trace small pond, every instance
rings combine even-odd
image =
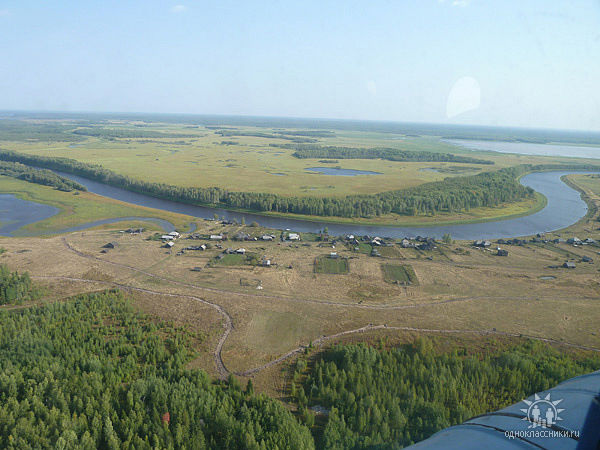
[[[368,171],[351,169],[347,169],[327,167],[311,167],[303,169],[308,172],[315,172],[326,175],[343,176],[373,175],[380,175],[380,172]]]

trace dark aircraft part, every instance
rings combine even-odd
[[[450,427],[409,448],[417,450],[472,450],[513,449],[600,450],[600,371],[568,380],[551,389],[534,395],[519,403],[498,411],[475,417],[460,425]]]

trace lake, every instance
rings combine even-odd
[[[510,153],[526,155],[572,157],[600,159],[600,147],[576,146],[571,145],[523,143],[498,141],[485,141],[454,139],[443,139],[441,141],[473,150],[478,150],[491,151],[503,153]]]
[[[0,235],[7,236],[24,226],[49,218],[60,212],[59,208],[31,201],[23,200],[18,198],[12,194],[0,194]]]
[[[347,176],[370,175],[380,175],[380,172],[368,171],[351,169],[347,169],[327,167],[312,167],[310,168],[306,168],[303,170],[310,172],[315,172],[326,175],[341,176]]]

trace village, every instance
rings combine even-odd
[[[404,289],[403,295],[419,295],[414,291],[419,285],[424,293],[429,291],[425,282],[432,274],[423,275],[424,270],[420,266],[427,261],[440,264],[479,259],[473,251],[480,251],[484,255],[503,257],[508,263],[497,262],[500,267],[514,265],[513,259],[521,260],[523,253],[530,255],[537,252],[536,257],[540,263],[539,254],[546,253],[546,262],[538,269],[576,269],[581,263],[593,267],[595,255],[600,254],[600,247],[595,239],[588,236],[582,239],[572,235],[540,234],[528,238],[488,240],[484,239],[469,242],[453,241],[449,235],[440,240],[425,236],[406,237],[401,239],[366,235],[360,236],[349,234],[338,236],[330,235],[325,228],[321,233],[302,233],[291,230],[270,230],[255,226],[245,226],[223,220],[200,222],[200,227],[191,232],[173,231],[164,233],[148,231],[142,228],[132,228],[120,231],[119,235],[139,236],[143,241],[154,242],[169,257],[184,257],[177,266],[187,265],[187,270],[195,273],[208,271],[214,280],[214,270],[226,270],[228,277],[240,276],[240,282],[228,284],[264,290],[272,279],[280,277],[278,270],[293,271],[298,268],[306,277],[310,272],[317,276],[355,273],[365,267],[370,267],[358,275],[362,283],[375,282],[380,288],[373,291],[382,298],[394,294],[394,286]],[[248,270],[262,268],[274,270],[276,274],[256,271],[253,283],[247,283]],[[119,240],[106,243],[101,248],[102,254],[119,246]],[[377,272],[379,266],[381,275],[366,277],[365,273]],[[372,300],[378,296],[372,295],[367,298],[360,298],[360,302]],[[496,265],[493,261],[486,260],[485,265]],[[541,274],[549,280],[555,275]],[[333,282],[327,279],[323,284],[328,285]]]

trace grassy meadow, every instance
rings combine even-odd
[[[450,177],[470,175],[525,163],[586,162],[582,159],[541,157],[468,150],[442,141],[436,136],[369,131],[335,130],[314,131],[301,129],[248,126],[208,126],[166,122],[150,122],[120,119],[84,122],[71,120],[48,121],[28,119],[0,137],[1,148],[29,154],[70,158],[87,163],[98,164],[121,174],[145,181],[191,187],[219,187],[234,191],[274,193],[283,196],[344,196],[352,194],[369,194],[405,188]],[[353,223],[396,226],[419,226],[468,223],[508,219],[533,213],[545,207],[546,199],[538,195],[531,199],[489,207],[472,208],[468,211],[442,212],[411,216],[392,214],[361,218],[319,217],[320,221],[336,223]],[[373,159],[342,159],[338,160],[300,159],[292,156],[294,150],[275,146],[293,143],[295,139],[308,139],[321,146],[370,148],[383,147],[407,150],[449,153],[493,161],[491,165],[444,162],[410,162]],[[132,215],[132,211],[123,204],[85,194],[73,202],[71,197],[57,193],[45,194],[37,187],[25,187],[20,183],[2,179],[0,191],[18,190],[24,196],[48,197],[43,202],[54,201],[63,211],[60,215],[38,224],[31,225],[29,231],[51,230],[99,219]],[[307,167],[334,167],[379,172],[379,175],[337,176],[306,172]],[[157,213],[135,207],[136,215],[164,217],[167,213]],[[313,220],[314,216],[298,214],[282,214],[296,219]],[[276,212],[264,212],[265,216],[281,216]]]

